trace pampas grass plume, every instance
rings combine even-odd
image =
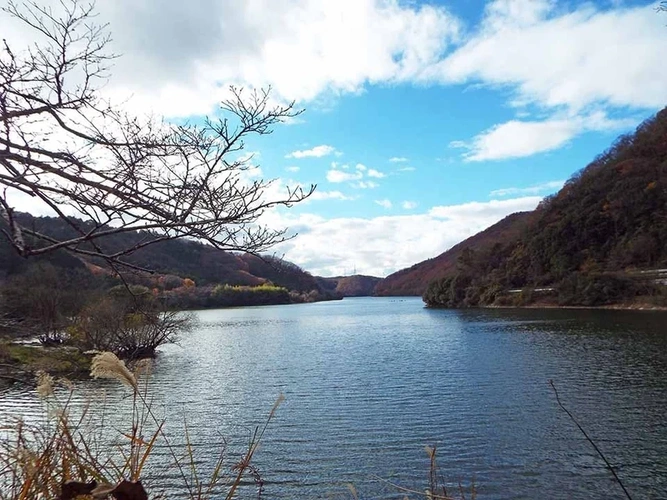
[[[133,373],[127,367],[123,361],[119,359],[116,355],[110,352],[104,352],[97,355],[92,359],[91,366],[91,376],[94,378],[105,378],[118,380],[122,383],[131,387],[136,391],[138,389],[136,379]]]
[[[43,398],[46,398],[54,394],[54,380],[52,376],[47,373],[43,371],[37,371],[37,382],[36,391],[39,396]]]

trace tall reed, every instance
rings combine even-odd
[[[116,380],[130,391],[131,419],[128,429],[114,432],[104,419],[104,412],[110,409],[86,404],[76,417],[73,406],[74,385],[65,380],[55,380],[45,372],[38,374],[36,392],[46,402],[44,420],[38,423],[27,423],[20,417],[0,428],[6,439],[0,440],[0,500],[72,500],[76,498],[132,500],[167,497],[153,477],[149,489],[141,482],[157,447],[166,449],[180,481],[179,488],[187,499],[196,500],[237,498],[241,485],[256,484],[254,495],[261,496],[261,478],[251,463],[267,428],[283,398],[277,400],[264,423],[254,429],[247,447],[238,460],[228,460],[223,442],[208,475],[199,470],[187,426],[184,426],[185,450],[177,450],[164,430],[165,420],[155,415],[148,394],[151,363],[147,360],[136,364],[131,370],[111,352],[97,354],[91,363],[91,376]],[[110,437],[119,439],[115,445],[111,444]],[[165,469],[165,463],[160,463],[158,468]]]
[[[178,496],[189,500],[232,499],[254,486],[252,496],[260,498],[263,492],[263,482],[252,462],[269,424],[284,399],[282,395],[276,401],[263,424],[254,428],[247,446],[238,460],[230,460],[224,443],[220,444],[218,454],[207,462],[210,468],[205,474],[195,457],[195,448],[186,422],[183,428],[184,444],[182,448],[174,445],[165,431],[165,420],[155,415],[149,396],[150,360],[142,360],[129,369],[123,361],[110,352],[103,352],[94,357],[91,364],[91,377],[115,380],[129,392],[129,397],[124,399],[130,406],[131,418],[127,429],[116,431],[105,417],[106,412],[120,409],[92,401],[82,407],[73,404],[76,387],[66,379],[55,380],[44,372],[38,373],[36,392],[45,402],[45,420],[29,424],[20,417],[0,428],[7,438],[0,441],[0,500],[53,500],[96,499],[137,500],[166,499],[169,492],[160,487],[160,477],[146,473],[153,458],[158,470],[174,470],[178,478]],[[409,489],[382,479],[376,478],[408,498],[424,498],[428,500],[473,500],[477,497],[474,483],[466,493],[461,485],[448,489],[438,469],[435,447],[425,447],[429,458],[428,485],[424,491]],[[171,463],[165,465],[164,456],[154,457],[157,448],[165,449]],[[357,492],[353,485],[348,485],[351,498],[358,499]]]

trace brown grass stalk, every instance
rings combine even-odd
[[[115,447],[107,443],[111,437],[110,428],[105,419],[106,403],[102,407],[85,405],[78,418],[72,418],[73,386],[68,383],[56,382],[45,374],[40,374],[39,393],[46,401],[45,421],[38,425],[28,424],[20,419],[2,428],[12,438],[0,442],[0,500],[26,500],[51,499],[70,500],[74,491],[85,492],[90,499],[92,492],[96,492],[96,498],[136,498],[121,496],[121,491],[138,493],[137,499],[146,498],[148,494],[142,484],[144,472],[158,443],[167,449],[182,480],[182,486],[191,500],[207,500],[215,498],[233,499],[237,495],[246,475],[252,476],[261,491],[261,479],[251,463],[267,428],[283,398],[282,395],[271,410],[264,424],[255,428],[247,449],[239,462],[227,463],[226,442],[222,444],[211,473],[204,479],[194,457],[195,452],[187,425],[183,425],[186,439],[184,458],[180,458],[165,432],[165,421],[158,418],[153,411],[148,395],[148,378],[150,370],[142,363],[132,372],[116,357],[109,353],[103,353],[94,358],[92,372],[94,376],[115,380],[125,385],[132,391],[130,429],[126,432],[120,432],[121,443]],[[63,399],[61,391],[54,390],[55,385],[64,385],[68,391]],[[163,498],[158,491],[151,491],[151,498]],[[100,417],[95,427],[95,416]]]

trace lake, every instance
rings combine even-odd
[[[360,298],[326,303],[198,311],[199,326],[178,345],[164,348],[156,363],[150,389],[156,410],[169,419],[169,432],[177,437],[185,419],[198,459],[206,466],[225,437],[231,454],[247,440],[251,428],[263,421],[280,393],[286,398],[270,425],[255,461],[264,482],[264,499],[350,498],[346,483],[354,484],[361,499],[401,498],[405,495],[389,483],[423,491],[427,484],[429,460],[423,447],[437,445],[440,471],[449,486],[475,484],[480,499],[514,498],[591,499],[623,498],[623,493],[590,444],[558,405],[548,381],[552,378],[564,403],[610,461],[634,498],[667,498],[667,314],[652,312],[561,310],[427,310],[418,298]],[[0,394],[0,419],[21,413],[36,418],[43,406],[30,391],[16,387]],[[78,382],[83,395],[104,387],[112,400],[124,392],[110,381]],[[167,489],[179,484],[175,473],[161,480]]]

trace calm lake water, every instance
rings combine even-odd
[[[566,310],[426,310],[417,298],[359,298],[327,303],[201,311],[198,328],[178,345],[165,348],[157,361],[150,389],[156,410],[167,417],[176,443],[185,418],[198,459],[206,466],[223,438],[228,439],[230,456],[235,458],[253,426],[262,422],[280,393],[287,397],[270,426],[255,461],[265,483],[264,499],[351,498],[345,483],[354,483],[360,498],[404,498],[389,482],[423,491],[427,483],[428,459],[423,446],[437,445],[441,473],[450,485],[475,483],[479,498],[607,499],[624,497],[600,459],[569,418],[558,407],[548,381],[554,380],[563,402],[615,466],[634,499],[667,497],[667,317],[664,313]],[[43,406],[29,391],[14,388],[0,395],[0,419],[21,413],[37,417]],[[82,393],[105,387],[110,401],[124,392],[110,381],[80,382]],[[160,480],[165,488],[178,484],[176,473]]]

